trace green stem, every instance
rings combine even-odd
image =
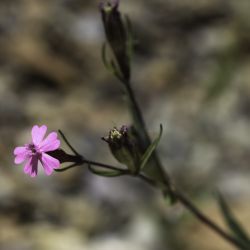
[[[235,246],[236,247],[242,250],[247,250],[245,246],[239,241],[234,237],[229,234],[222,229],[215,223],[212,221],[206,216],[187,198],[180,192],[176,190],[172,190],[172,193],[179,202],[187,209],[201,222],[212,230],[219,235],[228,242]],[[162,188],[162,183],[148,177],[143,174],[140,173],[135,175],[130,173],[129,170],[118,168],[114,166],[111,165],[98,162],[85,159],[83,159],[81,163],[76,163],[64,168],[60,169],[55,169],[55,171],[60,172],[64,171],[70,168],[71,168],[85,164],[92,165],[102,168],[113,170],[117,170],[122,171],[125,175],[129,175],[133,177],[137,177],[144,181],[153,187],[161,190]]]
[[[226,232],[215,223],[202,213],[191,201],[180,192],[176,190],[172,190],[173,194],[174,194],[176,199],[187,209],[201,222],[212,230],[219,235],[225,240],[233,245],[239,249],[243,250],[247,250],[247,248],[239,241],[234,237]],[[159,185],[155,181],[151,179],[146,176],[140,174],[138,177],[146,182],[150,185],[156,188],[159,188]]]
[[[125,85],[126,91],[128,97],[131,114],[134,122],[135,127],[141,138],[146,149],[149,144],[150,146],[151,141],[147,131],[145,123],[143,117],[136,99],[130,83],[127,83],[123,85]]]
[[[175,196],[183,206],[184,206],[198,219],[205,225],[211,229],[227,241],[239,249],[243,250],[247,250],[246,246],[244,245],[234,237],[226,232],[197,209],[193,203],[181,193],[175,190],[174,192]]]
[[[147,131],[145,123],[140,109],[134,94],[134,92],[131,86],[130,82],[123,82],[125,87],[129,103],[130,110],[134,124],[135,127],[137,132],[138,133],[143,145],[143,150],[146,150],[149,145],[151,144],[151,140]],[[168,176],[161,163],[155,150],[152,154],[151,158],[151,162],[152,164],[145,167],[145,173],[164,183],[171,196],[171,191],[172,189],[169,176]]]

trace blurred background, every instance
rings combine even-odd
[[[31,178],[23,173],[22,166],[15,166],[13,162],[13,148],[29,141],[31,128],[35,124],[46,124],[51,131],[61,129],[78,151],[90,159],[112,164],[117,164],[109,152],[107,145],[100,138],[106,135],[111,127],[131,123],[121,85],[105,69],[101,61],[101,46],[105,39],[98,7],[98,1],[78,0],[0,0],[0,221],[0,250],[128,250],[229,250],[233,248],[199,222],[179,204],[171,206],[162,198],[161,194],[140,181],[128,177],[108,178],[93,176],[83,166],[47,177],[40,171],[38,178]],[[219,189],[226,198],[238,220],[250,233],[250,18],[249,14],[250,4],[249,0],[171,0],[139,1],[123,0],[119,9],[130,16],[137,42],[133,66],[133,87],[143,110],[149,131],[152,137],[156,136],[161,122],[164,128],[164,134],[158,149],[166,170],[170,173],[178,187],[183,189],[206,214],[225,228],[214,194]]]

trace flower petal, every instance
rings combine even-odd
[[[16,147],[14,151],[15,157],[15,161],[14,159],[15,164],[19,164],[25,161],[29,156],[29,149],[28,151],[26,147]]]
[[[47,126],[46,125],[42,125],[40,128],[38,125],[34,125],[36,126],[33,126],[31,133],[32,137],[32,140],[35,145],[39,145],[42,141],[45,135],[47,130]]]
[[[24,172],[25,173],[31,176],[31,177],[35,177],[37,175],[38,171],[38,157],[31,157],[25,165],[24,170],[23,168]]]
[[[28,157],[28,154],[20,154],[16,156],[14,162],[16,164],[20,164],[24,162]]]
[[[25,165],[23,170],[25,174],[29,174],[31,170],[32,166],[31,165],[31,158],[30,158]]]
[[[57,134],[56,132],[52,132],[45,138],[46,139],[42,141],[39,146],[41,151],[44,152],[52,151],[58,149],[60,146],[60,140],[57,139]]]
[[[16,155],[24,153],[27,149],[25,146],[19,146],[21,147],[16,147],[14,150],[14,155]]]
[[[53,171],[53,169],[59,168],[60,166],[60,162],[56,158],[52,157],[49,155],[45,153],[42,154],[41,162],[44,169],[46,175],[51,175]]]

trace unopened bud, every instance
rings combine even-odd
[[[100,9],[102,16],[103,23],[107,40],[113,52],[123,78],[126,81],[128,81],[130,77],[130,65],[128,53],[128,37],[126,29],[120,13],[118,9],[119,5],[119,1],[117,0],[109,1],[107,0],[100,3]]]
[[[114,157],[121,163],[125,164],[132,173],[136,173],[137,172],[139,167],[140,153],[136,140],[132,133],[130,128],[126,126],[122,126],[119,130],[115,127],[111,130],[110,131],[108,136],[103,138],[102,139],[108,143],[111,151]]]
[[[59,149],[52,151],[46,153],[53,157],[57,159],[61,163],[71,162],[76,163],[81,163],[83,161],[83,157],[79,155],[72,155],[68,154],[63,150],[59,148]]]

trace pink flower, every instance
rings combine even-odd
[[[59,160],[53,157],[46,153],[47,152],[54,151],[60,147],[60,142],[57,138],[57,133],[53,132],[49,133],[47,137],[44,139],[47,130],[47,126],[43,125],[40,128],[38,125],[34,125],[31,132],[32,138],[32,142],[23,146],[14,148],[15,164],[21,164],[25,161],[24,172],[32,177],[36,176],[38,172],[38,161],[40,161],[44,169],[46,175],[51,175],[54,169],[59,168],[60,164]]]

